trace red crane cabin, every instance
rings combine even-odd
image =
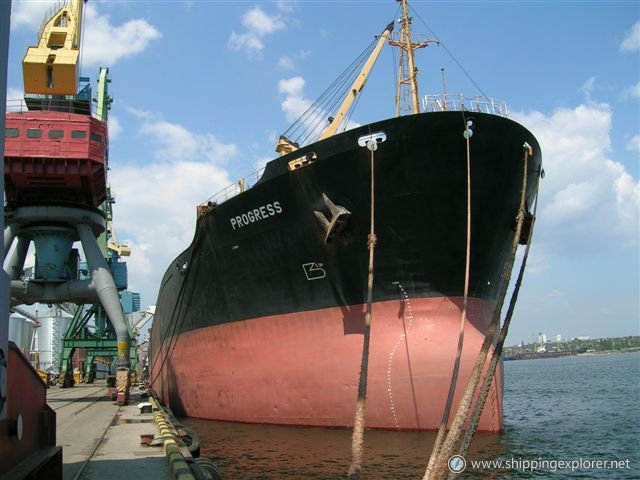
[[[6,198],[8,202],[28,202],[51,201],[81,203],[98,207],[106,197],[106,182],[108,133],[106,124],[88,115],[55,111],[36,110],[21,112],[10,112],[6,114],[5,142],[4,158]]]

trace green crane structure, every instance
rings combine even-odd
[[[63,349],[60,368],[60,382],[63,387],[70,387],[75,383],[72,366],[72,360],[75,350],[81,348],[86,352],[82,377],[85,382],[93,382],[95,375],[97,362],[115,367],[115,360],[118,356],[118,348],[115,330],[108,320],[104,308],[99,305],[79,305],[75,310],[73,318],[63,338]],[[99,206],[106,218],[106,230],[96,239],[101,251],[109,266],[117,287],[121,294],[127,287],[127,276],[126,265],[120,258],[131,254],[128,246],[118,243],[113,226],[113,211],[112,206],[115,202],[108,185],[107,187],[107,199]],[[95,117],[106,124],[112,100],[108,93],[108,85],[110,81],[107,67],[101,67],[98,74]],[[132,373],[136,371],[137,361],[137,348],[131,348],[129,353]],[[136,336],[130,325],[127,323],[132,345],[136,346]]]

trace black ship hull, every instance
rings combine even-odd
[[[370,206],[370,151],[357,143],[363,137],[382,132],[386,138],[374,152],[376,247],[372,335],[395,339],[372,350],[372,365],[389,366],[380,372],[369,370],[374,384],[379,380],[381,394],[369,396],[367,425],[380,428],[435,429],[439,420],[431,411],[441,409],[456,347],[457,331],[464,285],[467,205],[467,142],[464,136],[466,122],[471,120],[471,258],[470,295],[477,308],[470,314],[468,343],[460,381],[463,386],[475,352],[479,349],[512,242],[522,183],[524,143],[534,148],[528,163],[527,208],[532,206],[541,168],[541,152],[534,136],[514,121],[495,115],[459,111],[418,114],[386,120],[354,129],[313,144],[270,162],[256,185],[233,198],[207,209],[198,219],[194,242],[171,264],[162,281],[152,333],[151,381],[156,390],[181,413],[198,417],[241,421],[342,426],[352,414],[357,390],[362,325],[366,295]],[[405,359],[395,363],[430,364],[423,374],[409,371],[396,374],[395,389],[403,382],[412,387],[398,395],[413,397],[407,408],[413,411],[400,426],[396,406],[402,399],[390,400],[391,381],[398,334],[402,340]],[[501,429],[501,383],[499,377],[494,388],[493,412],[482,416],[480,430]],[[253,348],[254,356],[233,357],[243,347],[242,326],[248,330],[260,324],[253,334],[264,337]],[[331,220],[331,203],[347,212],[329,235],[322,219]],[[249,403],[238,399],[248,383],[256,386],[255,395],[266,401]],[[445,301],[454,307],[445,314],[432,309],[434,303]],[[310,162],[291,171],[288,166],[292,160],[306,156]],[[282,318],[295,323],[294,339],[282,339],[293,334],[280,322]],[[323,361],[323,356],[340,358],[344,368]],[[279,364],[307,363],[293,373]],[[324,389],[318,401],[303,400],[318,389]],[[198,338],[211,338],[207,345],[190,346]],[[180,393],[190,391],[199,399],[186,401]],[[282,397],[285,390],[297,392],[301,398]],[[315,338],[319,347],[311,357],[301,358],[314,349]],[[336,386],[329,379],[339,377],[344,385]],[[413,331],[406,331],[410,312]],[[256,380],[275,376],[272,383]],[[416,391],[429,398],[416,399]]]

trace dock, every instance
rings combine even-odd
[[[132,389],[129,404],[125,406],[120,406],[108,396],[108,390],[105,382],[98,381],[93,384],[78,384],[71,388],[50,387],[47,391],[47,403],[56,413],[56,443],[63,447],[63,480],[98,480],[135,478],[140,479],[169,479],[173,478],[162,443],[158,446],[142,446],[141,435],[159,436],[153,413],[141,413],[137,403],[148,400],[141,397],[142,392],[136,388]]]

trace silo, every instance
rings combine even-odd
[[[62,354],[64,333],[73,318],[56,308],[51,308],[45,317],[39,317],[40,326],[38,329],[38,345],[40,364],[40,369],[47,371],[51,370],[55,372],[59,372],[59,367]]]
[[[9,316],[9,340],[14,342],[29,359],[29,353],[31,346],[31,342],[34,330],[33,325],[31,321],[20,316],[14,315]]]

